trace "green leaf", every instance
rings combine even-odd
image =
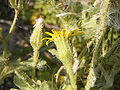
[[[16,86],[17,86],[22,90],[35,90],[35,87],[34,89],[35,85],[35,84],[32,80],[31,78],[30,80],[30,78],[27,74],[22,71],[18,70],[19,71],[15,71],[16,76],[14,78],[14,82]]]
[[[52,90],[50,87],[50,83],[46,81],[42,82],[39,80],[35,81],[29,77],[26,73],[20,70],[16,70],[18,71],[15,71],[16,76],[14,78],[14,82],[16,86],[17,86],[22,90]]]
[[[85,30],[85,38],[88,39],[92,37],[96,34],[98,25],[97,23],[97,19],[101,16],[97,14],[96,15],[92,15],[94,16],[88,20],[83,21],[82,26]]]
[[[11,76],[9,75],[15,71],[15,70],[20,69],[20,65],[19,67],[18,63],[14,62],[9,62],[8,59],[4,58],[5,57],[0,56],[0,84],[4,83],[4,79],[9,76]]]
[[[48,51],[53,55],[55,55],[57,58],[58,54],[56,49],[49,49]]]

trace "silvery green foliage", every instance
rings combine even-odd
[[[90,18],[88,20],[84,20],[83,18],[82,27],[85,31],[86,32],[85,37],[87,39],[92,38],[94,35],[95,37],[95,35],[97,31],[98,27],[97,18],[98,20],[100,16],[98,15],[100,14],[96,14],[94,15]],[[87,11],[86,13],[88,13]]]
[[[120,9],[118,8],[117,8],[113,10],[109,13],[108,18],[108,26],[112,27],[119,31],[120,29]]]
[[[119,73],[120,69],[120,64],[118,63],[120,60],[118,60],[120,57],[118,59],[112,58],[111,57],[112,60],[111,61],[107,60],[109,61],[105,64],[99,64],[97,68],[98,68],[98,72],[102,74],[100,75],[98,81],[97,79],[96,86],[97,88],[108,89],[112,87],[115,80],[115,76]],[[116,60],[116,62],[113,61]]]
[[[14,78],[14,83],[22,90],[34,90],[35,86],[36,88],[36,83],[33,83],[35,82],[31,79],[30,79],[28,75],[22,71],[15,71],[16,76]],[[39,85],[38,83],[38,87],[39,89]]]
[[[25,62],[16,61],[12,62],[5,58],[1,56],[0,57],[0,84],[2,84],[5,78],[8,77],[17,70],[30,70],[32,66],[32,61],[29,60]]]
[[[97,88],[98,89],[109,90],[109,87],[110,89],[113,85],[115,80],[115,76],[120,72],[120,63],[117,62],[120,62],[120,39],[118,39],[111,48],[104,56],[105,57],[101,57],[100,60],[100,61],[97,67],[96,71],[98,74],[97,73],[98,77],[97,75],[98,78],[96,82],[96,84],[94,88],[93,86],[93,90]]]
[[[16,70],[20,69],[22,66],[20,66],[20,64],[16,62],[12,62],[8,61],[9,60],[1,56],[0,57],[0,84],[4,83],[4,79],[9,76],[12,74],[10,73],[12,73]]]
[[[1,56],[0,59],[0,65],[1,63],[0,68],[0,84],[3,84],[4,83],[4,79],[8,77],[15,72],[16,75],[14,77],[14,82],[16,85],[17,86],[22,90],[44,90],[48,89],[46,90],[51,90],[50,87],[50,85],[48,85],[48,82],[42,82],[39,80],[35,81],[33,80],[24,72],[22,71],[31,71],[32,69],[32,58],[28,59],[30,60],[25,61],[21,62],[23,61],[18,61],[12,62],[5,58]],[[47,62],[40,61],[42,62],[38,63],[37,67],[38,65],[38,69],[39,68],[43,67],[46,63]],[[48,73],[47,75],[49,75]],[[42,78],[44,78],[43,76]]]
[[[93,35],[94,37],[99,27],[99,23],[100,13],[100,7],[98,6],[93,7],[91,6],[84,6],[83,4],[83,9],[81,13],[82,14],[81,25],[82,29],[86,32],[85,37],[85,39],[89,39],[93,37]]]
[[[111,0],[111,4],[109,9],[108,18],[108,22],[107,20],[108,26],[113,28],[118,32],[118,36],[120,36],[120,5],[119,7],[120,3],[120,0]]]
[[[15,71],[15,75],[16,74],[14,78],[14,83],[22,90],[57,90],[56,86],[55,88],[54,85],[52,87],[50,86],[54,83],[48,82],[50,81],[45,81],[41,82],[40,80],[36,80],[36,81],[30,78],[25,72],[18,70],[19,71]]]

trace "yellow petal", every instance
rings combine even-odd
[[[53,34],[59,34],[59,31],[58,31],[54,29],[52,29]]]
[[[52,31],[54,35],[51,37],[55,38],[59,37],[60,33],[59,35],[60,32],[54,29],[52,29]]]
[[[49,43],[53,41],[52,40],[48,40],[46,43],[47,47]]]
[[[63,29],[60,34],[61,37],[64,37],[65,33],[65,31],[67,30]]]
[[[44,32],[47,34],[51,36],[53,36],[53,34],[49,32]]]
[[[67,37],[68,38],[70,33],[67,29],[65,32],[65,37]]]
[[[46,39],[52,40],[52,38],[44,38],[41,40],[48,40]]]

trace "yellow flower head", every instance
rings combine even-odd
[[[73,67],[74,58],[73,57],[72,46],[68,38],[79,34],[83,34],[84,33],[83,31],[79,31],[79,29],[76,29],[69,31],[65,29],[64,29],[60,31],[54,30],[53,28],[52,33],[46,32],[44,32],[52,37],[50,38],[45,38],[43,39],[48,39],[48,42],[47,40],[46,45],[50,44],[48,43],[53,41],[55,43],[56,47],[56,51],[57,55],[56,53],[57,58],[61,61],[66,69],[66,70],[69,75],[70,80],[71,84],[70,86],[65,89],[66,90],[73,90],[72,88],[74,88],[74,90],[77,90],[76,87],[77,89],[75,78],[74,76],[72,67]],[[62,79],[64,79],[63,77]]]
[[[65,29],[63,29],[60,31],[58,31],[54,29],[52,29],[52,33],[48,32],[44,32],[47,34],[51,36],[51,38],[43,38],[45,39],[43,40],[48,39],[48,41],[46,43],[47,46],[50,42],[55,41],[56,41],[61,38],[68,38],[76,35],[83,34],[85,33],[83,31],[79,31],[79,29],[76,29],[69,31]]]

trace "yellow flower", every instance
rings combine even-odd
[[[68,74],[70,79],[71,85],[70,87],[65,90],[68,90],[70,88],[74,88],[70,90],[77,90],[76,79],[74,78],[76,78],[73,72],[73,68],[72,70],[74,60],[73,55],[71,44],[69,40],[69,36],[70,37],[80,34],[84,34],[84,33],[83,31],[79,31],[79,29],[76,29],[69,31],[65,29],[64,29],[60,31],[54,30],[53,28],[52,33],[46,32],[44,32],[52,37],[50,38],[45,38],[43,39],[48,39],[48,41],[46,43],[47,46],[50,42],[54,41],[53,42],[55,43],[57,52],[57,55],[56,55],[58,59],[62,62]]]
[[[79,31],[79,29],[76,29],[69,31],[65,29],[63,29],[60,31],[58,31],[54,29],[52,29],[52,33],[48,32],[44,32],[47,34],[51,36],[51,38],[45,38],[42,40],[48,39],[48,41],[46,43],[47,46],[50,42],[56,41],[61,38],[68,38],[76,35],[83,34],[85,33],[83,31]]]

